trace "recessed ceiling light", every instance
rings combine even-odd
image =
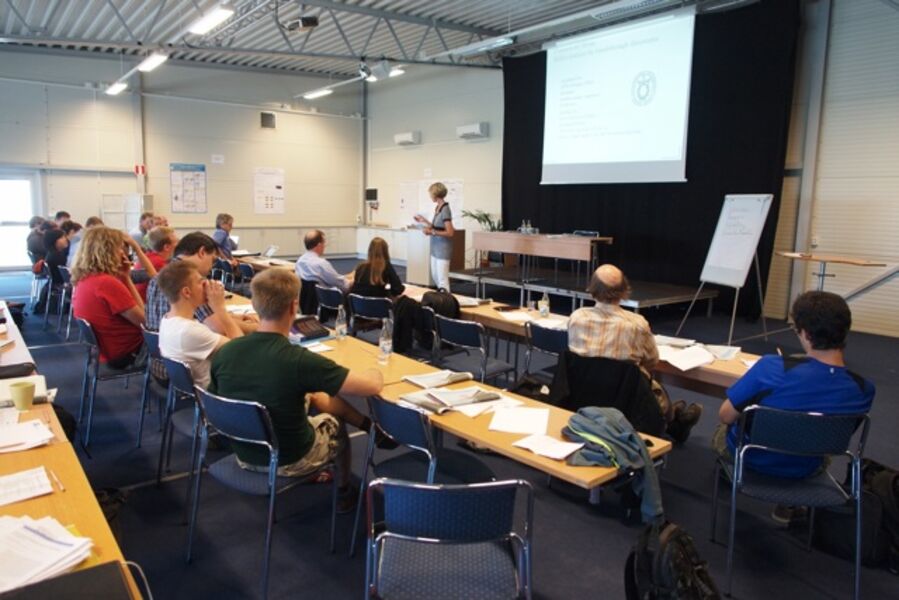
[[[108,95],[114,96],[117,95],[123,91],[128,87],[127,83],[121,81],[117,81],[106,88],[105,93]]]
[[[137,67],[138,70],[145,73],[150,72],[157,68],[161,64],[168,60],[168,54],[161,52],[154,52],[145,58]]]
[[[304,94],[303,97],[304,99],[311,100],[323,97],[332,94],[334,90],[327,88],[317,90]]]
[[[234,10],[223,6],[217,6],[192,23],[189,27],[188,31],[195,34],[202,35],[207,33],[228,19],[234,14]]]

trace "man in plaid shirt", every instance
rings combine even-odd
[[[628,297],[631,290],[628,280],[621,270],[610,264],[600,266],[593,274],[587,289],[596,302],[595,306],[578,309],[571,315],[568,326],[569,350],[577,355],[634,362],[650,380],[661,410],[668,424],[668,432],[678,443],[686,440],[692,427],[699,421],[703,407],[694,403],[688,407],[682,400],[672,405],[663,387],[651,377],[650,372],[659,361],[659,353],[649,325],[643,316],[621,308],[620,302]]]

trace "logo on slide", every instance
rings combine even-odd
[[[634,79],[632,85],[632,99],[635,105],[642,106],[648,105],[653,100],[656,90],[656,77],[654,73],[650,71],[641,71]]]

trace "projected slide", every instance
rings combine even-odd
[[[657,17],[606,29],[547,45],[547,71],[542,183],[548,184],[654,182],[685,181],[685,158],[695,12],[691,8]]]

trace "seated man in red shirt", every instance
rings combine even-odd
[[[152,272],[144,266],[143,270],[138,267],[143,266],[139,257],[135,265],[135,269],[132,279],[136,281],[135,286],[142,298],[146,303],[146,293],[149,282],[154,276],[166,266],[172,257],[176,246],[179,240],[174,230],[167,226],[156,226],[147,234],[150,250],[146,253],[146,257],[153,266]]]
[[[145,318],[144,304],[131,279],[131,265],[127,252],[128,247],[143,254],[134,240],[115,229],[99,226],[86,230],[77,256],[72,268],[72,282],[74,286],[73,307],[74,316],[89,322],[98,340],[101,362],[118,369],[145,364],[147,357],[140,328]]]

